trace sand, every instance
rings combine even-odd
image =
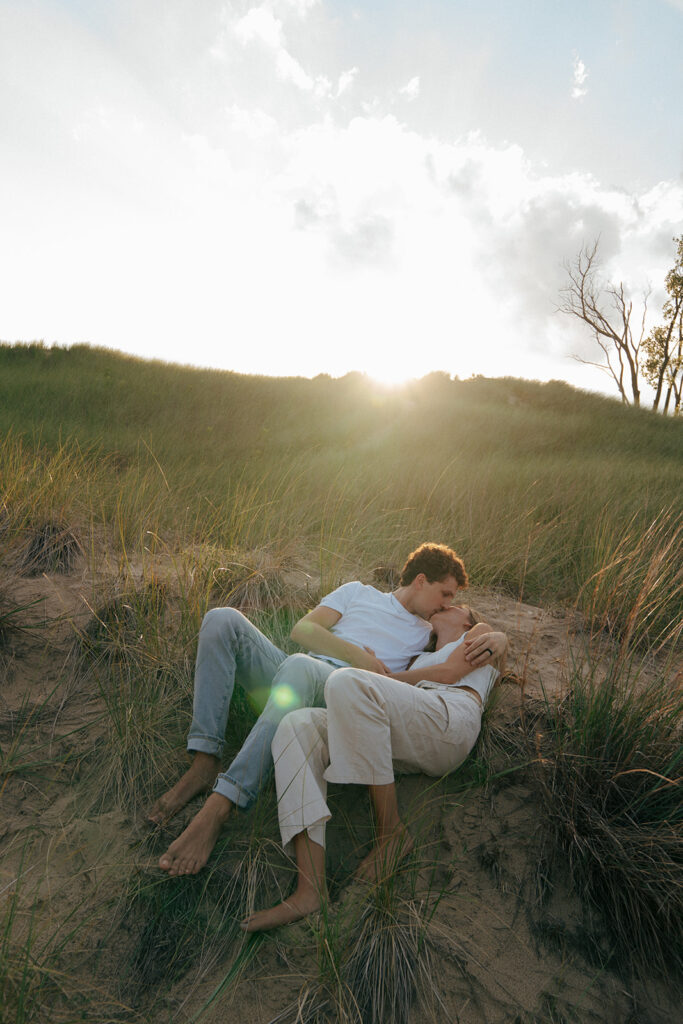
[[[6,909],[17,891],[20,908],[11,942],[19,945],[28,932],[28,908],[33,905],[41,943],[69,932],[68,920],[81,922],[73,940],[64,943],[59,964],[69,981],[64,990],[87,993],[87,1005],[102,1000],[101,1020],[113,1019],[116,1002],[136,1003],[140,1020],[189,1020],[219,986],[240,948],[238,941],[170,983],[135,991],[125,976],[136,925],[124,917],[124,898],[132,877],[155,877],[155,847],[145,841],[141,806],[94,807],[85,786],[87,755],[106,727],[97,690],[80,684],[71,671],[75,630],[89,622],[97,593],[107,581],[105,573],[96,579],[82,567],[76,573],[25,578],[5,568],[1,588],[12,603],[28,606],[16,618],[22,629],[9,632],[0,654],[0,742],[5,760],[14,770],[1,776],[0,885]],[[412,1024],[434,1020],[478,1024],[578,1021],[653,1024],[676,1019],[674,994],[659,986],[627,983],[586,953],[586,911],[566,880],[556,879],[542,906],[538,899],[537,833],[543,812],[531,770],[507,773],[485,788],[460,789],[454,779],[435,784],[421,776],[399,780],[399,802],[421,849],[411,882],[423,907],[437,903],[427,932],[431,981],[409,1011]],[[585,640],[577,614],[565,610],[534,607],[501,594],[474,589],[467,599],[510,638],[509,668],[525,681],[524,688],[504,686],[492,712],[493,732],[521,740],[520,715],[532,713],[545,695],[557,697],[565,686],[570,648],[578,658]],[[201,1020],[268,1024],[309,985],[316,992],[321,936],[320,924],[305,922],[278,931],[256,947],[238,977],[207,1009]],[[352,913],[354,890],[351,880],[354,856],[346,818],[361,832],[367,821],[367,803],[359,790],[352,798],[339,794],[340,819],[330,833],[329,852],[333,870],[330,922]],[[57,987],[42,994],[41,1021],[63,1020],[65,1002]],[[505,773],[511,762],[493,748],[494,767]],[[266,841],[273,847],[277,837],[271,807]],[[170,830],[176,835],[197,803]],[[236,837],[244,824],[236,821],[230,834]],[[411,885],[400,898],[410,905]]]

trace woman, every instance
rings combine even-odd
[[[283,903],[250,916],[240,926],[247,931],[264,930],[293,921],[319,909],[325,894],[324,855],[325,824],[331,815],[326,802],[326,782],[368,784],[377,824],[377,844],[359,867],[359,877],[375,879],[409,852],[413,842],[399,817],[393,769],[441,777],[459,766],[473,747],[480,730],[482,710],[499,673],[493,662],[504,652],[507,641],[504,633],[495,632],[485,623],[475,624],[475,617],[467,606],[455,606],[433,615],[431,622],[435,636],[435,651],[419,655],[408,670],[385,676],[350,667],[332,672],[325,686],[326,708],[304,708],[288,714],[279,725],[273,743],[280,829],[285,850],[293,843],[298,875],[296,892]],[[474,669],[471,662],[480,662],[485,655],[488,664]]]

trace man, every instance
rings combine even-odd
[[[324,684],[330,674],[339,666],[349,666],[384,675],[405,669],[412,657],[424,649],[430,636],[429,618],[452,604],[457,590],[469,585],[463,562],[445,545],[423,544],[410,555],[401,573],[399,588],[389,595],[355,581],[336,589],[295,625],[291,636],[311,653],[286,656],[235,609],[223,608],[207,612],[201,627],[197,657],[193,719],[188,738],[188,750],[195,755],[192,764],[176,785],[158,800],[148,816],[153,823],[162,824],[199,793],[216,785],[202,808],[159,860],[159,866],[171,875],[195,874],[206,864],[223,824],[235,806],[245,809],[253,803],[272,768],[271,742],[281,718],[296,707],[324,706]],[[218,774],[235,678],[249,694],[266,704],[239,753],[225,773]]]

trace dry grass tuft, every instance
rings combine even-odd
[[[539,774],[547,815],[547,860],[567,866],[573,883],[583,900],[588,914],[598,919],[603,935],[594,937],[593,945],[607,945],[611,962],[626,974],[683,978],[683,888],[680,883],[683,866],[683,803],[681,796],[683,680],[663,675],[648,683],[632,670],[630,677],[618,656],[605,676],[574,674],[571,691],[563,702],[550,710],[548,734],[539,740]]]
[[[352,940],[352,951],[345,965],[344,977],[349,989],[353,994],[363,1024],[383,1024],[386,1020],[397,1024],[408,1024],[411,1007],[418,993],[434,993],[433,970],[426,935],[426,919],[424,902],[413,899],[399,899],[384,905],[378,900],[372,900],[366,904],[360,916]]]
[[[237,938],[244,938],[237,923],[253,910],[254,900],[279,891],[267,843],[230,834],[220,840],[208,866],[197,875],[171,879],[157,871],[136,871],[131,877],[124,903],[122,923],[133,939],[126,951],[122,969],[128,977],[134,998],[139,999],[169,980],[175,980],[195,969],[194,985],[215,968]]]
[[[155,640],[164,624],[167,593],[167,585],[155,579],[151,579],[144,586],[137,588],[128,588],[123,594],[108,601],[95,611],[93,616],[83,630],[77,632],[77,657],[81,668],[96,666],[110,667],[135,651],[153,634]]]
[[[69,527],[54,521],[49,521],[31,530],[29,538],[20,554],[19,571],[26,576],[36,576],[45,573],[71,573],[75,568],[79,557],[84,554],[82,545],[75,533]]]
[[[211,605],[234,607],[246,613],[281,607],[286,589],[279,569],[265,567],[261,569],[252,568],[232,561],[225,566],[214,570],[214,584],[211,591]]]

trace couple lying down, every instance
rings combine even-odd
[[[287,850],[293,846],[298,872],[296,892],[279,906],[253,914],[241,924],[246,931],[263,930],[293,921],[318,909],[324,896],[324,833],[330,813],[325,800],[327,781],[368,785],[376,819],[376,845],[360,866],[359,875],[371,880],[380,876],[384,864],[394,863],[410,850],[410,836],[399,818],[393,769],[441,777],[456,768],[466,757],[479,735],[482,709],[498,674],[494,662],[505,650],[506,636],[475,620],[470,608],[452,605],[457,590],[468,585],[462,561],[445,545],[424,544],[408,558],[397,590],[388,595],[359,583],[346,584],[330,594],[295,626],[291,636],[311,653],[287,657],[234,609],[215,609],[206,615],[200,634],[196,668],[194,714],[187,745],[195,760],[180,781],[154,805],[149,816],[153,823],[163,823],[196,794],[209,788],[220,768],[224,734],[235,679],[266,706],[233,763],[218,777],[204,806],[160,860],[160,867],[171,875],[196,873],[207,862],[223,823],[235,807],[250,807],[274,764],[282,841]],[[433,651],[425,653],[431,636]]]

